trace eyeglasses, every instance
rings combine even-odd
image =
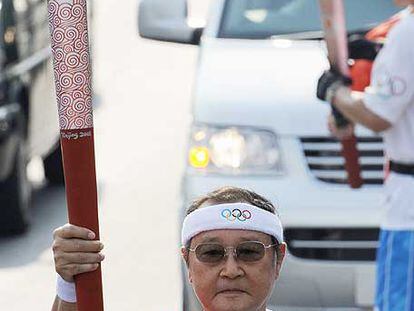
[[[239,243],[236,247],[224,247],[223,245],[216,243],[204,243],[197,245],[194,249],[188,248],[188,250],[195,253],[196,257],[200,262],[207,263],[218,263],[223,260],[225,256],[228,256],[228,250],[231,248],[236,259],[246,262],[253,262],[261,260],[264,256],[267,249],[279,245],[275,244],[266,245],[258,241],[247,241]]]

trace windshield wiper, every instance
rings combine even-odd
[[[290,33],[274,35],[270,36],[269,39],[283,39],[302,40],[311,40],[322,39],[324,38],[324,34],[322,30],[318,30],[320,31],[308,31],[302,32]]]
[[[320,40],[324,38],[324,32],[321,30],[317,31],[309,31],[301,32],[289,33],[274,35],[269,36],[268,39],[282,39],[303,40]],[[351,30],[353,31],[348,31],[348,36],[350,36],[354,34],[364,34],[371,30],[371,29],[375,27],[375,25],[373,26],[367,27]]]

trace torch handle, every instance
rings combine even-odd
[[[93,129],[73,130],[61,130],[61,142],[66,189],[66,194],[68,210],[69,222],[75,225],[85,227],[94,231],[96,235],[96,239],[99,239],[98,208],[94,148],[94,140]],[[103,311],[103,299],[101,269],[100,266],[96,271],[75,275],[77,302],[78,311]]]
[[[348,182],[351,188],[355,189],[360,188],[363,184],[363,180],[361,176],[361,173],[359,159],[359,152],[357,148],[357,137],[353,134],[349,137],[341,140],[342,150],[342,154],[345,160],[345,169],[348,175]]]
[[[335,120],[335,122],[338,128],[343,128],[350,124],[349,120],[333,105],[331,105],[332,113],[333,116]]]

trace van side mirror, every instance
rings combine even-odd
[[[187,19],[188,15],[187,2],[186,0],[142,0],[139,6],[138,25],[140,37],[161,41],[198,45],[201,37],[203,28],[195,28],[188,25]]]

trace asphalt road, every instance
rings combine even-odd
[[[140,39],[137,32],[137,0],[105,0],[95,4],[92,38],[94,53],[94,89],[98,105],[95,114],[97,175],[98,181],[101,233],[105,246],[106,259],[103,265],[104,290],[106,310],[140,310],[151,311],[180,310],[181,293],[178,234],[178,211],[180,207],[180,179],[185,163],[185,151],[187,131],[190,120],[190,99],[197,54],[196,47],[151,42]],[[0,310],[17,311],[23,310],[40,311],[49,310],[54,297],[55,287],[55,275],[51,250],[52,230],[66,222],[66,214],[64,189],[42,186],[35,191],[33,202],[33,223],[30,231],[23,236],[0,238]]]

